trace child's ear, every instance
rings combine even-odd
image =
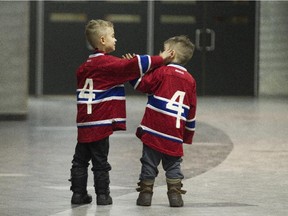
[[[174,58],[176,56],[176,52],[177,51],[173,50],[171,52],[171,58]]]
[[[105,40],[104,36],[101,36],[100,39],[101,44],[105,44]]]

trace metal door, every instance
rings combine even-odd
[[[257,34],[255,30],[256,20],[255,14],[257,2],[251,1],[189,1],[83,1],[79,2],[73,1],[44,1],[44,21],[43,70],[42,79],[35,79],[34,70],[38,73],[39,69],[32,67],[30,80],[35,81],[36,85],[42,85],[42,91],[37,94],[74,94],[76,86],[75,70],[87,57],[91,52],[88,47],[84,35],[85,24],[91,19],[106,19],[114,22],[117,41],[116,50],[113,54],[120,57],[126,52],[157,54],[163,49],[163,42],[170,37],[182,34],[188,35],[197,46],[193,57],[186,67],[196,80],[198,95],[257,95],[257,73],[255,59],[257,48]],[[128,93],[135,92],[128,87]],[[34,58],[32,54],[31,64]]]
[[[188,35],[196,45],[196,49],[193,57],[186,67],[196,80],[198,95],[255,95],[255,85],[257,85],[255,65],[256,48],[255,39],[255,19],[256,3],[248,1],[178,1],[176,2],[164,1],[155,2],[155,48],[154,52],[159,52],[159,49],[163,49],[163,42],[170,37],[182,34]]]
[[[256,69],[254,68],[256,52],[255,35],[255,19],[256,3],[251,1],[225,1],[221,2],[207,2],[204,6],[204,10],[206,14],[206,25],[204,29],[198,30],[199,34],[204,34],[205,41],[203,41],[205,45],[199,45],[198,49],[202,50],[203,52],[205,62],[204,66],[205,74],[205,80],[203,92],[206,95],[237,95],[252,96],[256,94],[255,89],[257,84],[255,78]]]
[[[112,21],[114,23],[115,35],[117,40],[116,47],[116,51],[110,54],[120,57],[123,54],[129,52],[142,53],[146,54],[147,16],[147,2],[99,1],[68,2],[46,1],[44,7],[44,20],[45,24],[44,33],[44,52],[43,85],[43,94],[74,94],[76,87],[76,80],[75,73],[77,68],[88,56],[92,51],[87,44],[84,33],[86,23],[91,19],[103,19]]]
[[[195,34],[196,30],[202,28],[204,24],[203,13],[203,4],[195,1],[177,1],[173,2],[169,1],[155,1],[154,42],[154,53],[158,54],[160,50],[163,50],[163,42],[169,38],[178,35],[187,35],[195,44]],[[197,82],[197,90],[200,95],[202,91],[203,74],[202,73],[202,64],[201,64],[203,55],[201,51],[195,50],[194,54],[190,62],[185,66],[189,72],[193,75]]]

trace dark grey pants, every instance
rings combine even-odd
[[[173,179],[183,179],[184,177],[182,173],[181,168],[182,157],[176,157],[165,154],[162,153],[152,149],[146,145],[144,143],[143,145],[142,156],[140,160],[142,164],[141,173],[139,179],[141,180],[148,179],[152,180],[156,178],[159,172],[157,168],[161,161],[162,161],[162,165],[165,172],[166,178]]]

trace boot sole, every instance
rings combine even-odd
[[[151,206],[151,202],[147,202],[141,203],[137,202],[135,203],[139,206]]]

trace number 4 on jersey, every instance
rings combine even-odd
[[[183,104],[185,93],[186,92],[180,91],[176,91],[168,103],[167,102],[166,108],[177,112],[176,123],[176,128],[180,128],[180,121],[182,113],[184,113]],[[177,101],[178,97],[179,99],[177,103]]]
[[[87,114],[92,114],[92,104],[93,98],[94,100],[96,96],[94,92],[93,94],[93,80],[88,78],[87,78],[85,82],[84,86],[81,90],[79,94],[79,98],[82,99],[87,99]]]

